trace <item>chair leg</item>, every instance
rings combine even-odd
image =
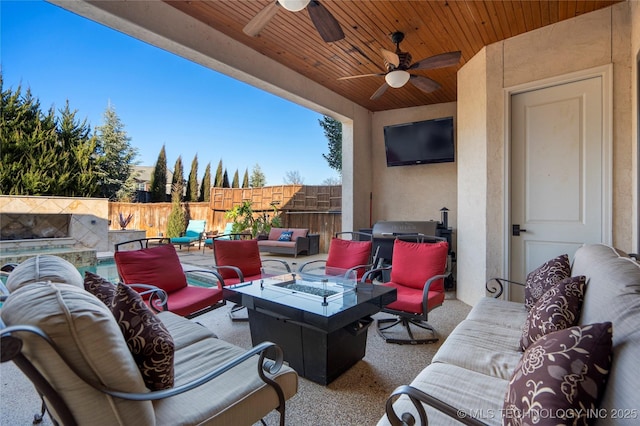
[[[238,316],[237,313],[242,310],[247,308],[242,305],[235,304],[231,309],[229,313],[229,317],[230,317],[232,321],[241,322],[249,321],[248,316]]]
[[[437,342],[439,339],[435,330],[431,325],[424,321],[402,317],[395,318],[377,319],[377,327],[378,333],[387,343],[400,344],[410,344],[414,345],[419,344],[428,344]],[[403,339],[390,337],[383,332],[397,325],[401,325],[404,326],[410,339]],[[422,329],[427,330],[432,333],[433,337],[427,338],[415,338],[411,329],[411,324],[412,324]],[[383,326],[382,324],[389,324]]]

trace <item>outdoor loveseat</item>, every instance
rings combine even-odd
[[[401,424],[400,418],[412,416],[421,424],[447,425],[460,423],[477,425],[554,424],[577,424],[636,425],[640,420],[640,325],[640,266],[634,259],[606,245],[595,244],[582,246],[577,250],[570,268],[571,282],[584,284],[584,299],[577,315],[578,325],[555,331],[551,328],[545,336],[525,341],[529,346],[522,352],[523,327],[529,329],[544,316],[530,315],[524,304],[490,297],[481,300],[447,338],[432,360],[409,384],[398,387],[387,401],[386,413],[377,425]],[[498,297],[506,280],[492,281],[487,284],[487,290]],[[556,315],[572,304],[556,299]],[[554,270],[555,266],[540,269],[541,276]],[[564,301],[569,301],[573,297],[569,291]],[[540,305],[530,308],[534,313]],[[425,409],[421,414],[416,408]]]
[[[7,327],[2,329],[2,362],[13,360],[43,396],[50,414],[59,425],[202,425],[207,424],[252,425],[274,409],[280,410],[280,424],[284,425],[285,401],[297,393],[298,377],[295,371],[282,363],[282,353],[276,345],[266,341],[247,351],[221,340],[208,329],[192,321],[167,311],[155,315],[140,308],[144,303],[136,292],[120,283],[110,304],[103,303],[104,290],[114,285],[94,277],[90,283],[97,296],[84,289],[88,283],[71,264],[55,256],[37,256],[22,263],[8,276],[7,287],[11,293],[1,308],[2,320]]]
[[[303,253],[307,255],[317,254],[319,247],[319,234],[309,234],[309,229],[303,228],[272,228],[266,238],[258,237],[258,243],[260,252],[267,252],[279,254],[292,254],[295,258],[299,254]]]

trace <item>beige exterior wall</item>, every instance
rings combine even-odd
[[[458,75],[459,195],[458,298],[473,305],[483,293],[484,280],[501,272],[506,273],[506,223],[503,217],[507,200],[508,177],[504,172],[508,167],[505,156],[508,151],[505,131],[508,127],[508,118],[505,112],[505,93],[512,87],[612,63],[614,67],[613,86],[613,244],[629,252],[634,246],[633,231],[637,209],[634,202],[635,176],[634,156],[637,149],[631,135],[632,126],[630,38],[631,30],[630,3],[623,3],[543,28],[488,46],[462,68]],[[479,247],[487,250],[484,263],[467,259],[480,253]],[[486,198],[486,209],[472,208],[470,200],[480,204],[482,197]],[[481,237],[478,228],[481,224],[486,231],[483,241],[478,241]],[[481,102],[480,112],[468,104]],[[485,155],[486,165],[480,165],[479,155]],[[471,150],[464,154],[459,153],[461,148]],[[462,237],[470,232],[475,238]],[[484,225],[478,216],[484,214]]]
[[[373,202],[372,217],[372,224],[381,220],[405,220],[409,221],[440,220],[440,209],[446,206],[449,210],[449,226],[455,230],[457,226],[457,162],[393,167],[387,167],[384,140],[384,126],[453,116],[455,126],[456,118],[456,102],[374,113],[371,125],[372,131],[371,139],[372,151],[370,166],[373,178],[372,195]]]
[[[632,211],[634,212],[632,237],[633,241],[632,246],[632,251],[636,252],[640,252],[640,228],[638,206],[640,202],[638,194],[639,189],[638,184],[640,179],[638,168],[639,154],[638,150],[640,143],[640,80],[640,70],[638,66],[640,59],[640,2],[634,1],[630,3],[631,12],[629,13],[631,25],[631,50],[630,54],[631,62],[631,120],[632,124],[631,129],[632,151],[631,155],[633,176],[632,188]]]

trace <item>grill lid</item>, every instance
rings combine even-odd
[[[436,231],[438,223],[439,222],[431,220],[429,221],[379,221],[375,223],[372,229],[373,238],[385,238],[394,239],[396,235],[415,234],[419,234],[433,236],[437,236]]]

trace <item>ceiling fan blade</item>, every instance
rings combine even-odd
[[[429,78],[423,76],[411,75],[410,80],[409,80],[414,86],[427,93],[429,93],[439,89],[441,86],[439,83]]]
[[[384,94],[388,87],[390,87],[386,82],[381,86],[376,90],[376,91],[370,98],[370,100],[374,100],[378,98]]]
[[[248,35],[254,37],[258,35],[262,30],[276,14],[278,10],[278,3],[279,2],[275,1],[268,5],[255,15],[243,29],[243,32]]]
[[[416,62],[409,67],[409,70],[424,69],[433,69],[446,67],[455,65],[459,63],[461,56],[461,51],[456,51],[454,52],[449,52],[429,57]]]
[[[319,34],[326,43],[340,40],[345,37],[344,33],[339,23],[333,15],[320,3],[316,0],[311,0],[307,7],[311,19]]]
[[[351,76],[341,77],[337,79],[340,80],[346,80],[359,78],[364,77],[379,76],[383,76],[386,74],[384,73],[375,73],[373,74],[368,74]]]
[[[394,67],[398,67],[400,62],[400,60],[399,56],[395,53],[390,51],[383,48],[382,47],[381,52],[381,53],[384,59],[389,63],[394,65]]]

